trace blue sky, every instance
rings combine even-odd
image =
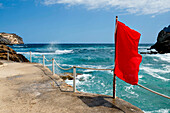
[[[0,32],[15,33],[22,37],[25,43],[81,43],[113,43],[113,34],[115,26],[115,16],[119,16],[119,21],[123,22],[130,27],[136,30],[142,34],[141,36],[140,43],[155,43],[158,34],[161,29],[170,25],[170,4],[170,0],[107,0],[0,0]]]

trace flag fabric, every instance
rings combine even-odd
[[[137,85],[138,81],[138,78],[139,66],[142,60],[142,56],[139,54],[138,53],[138,47],[140,36],[141,34],[125,25],[124,23],[117,21],[116,23],[117,27],[115,33],[115,63],[114,74],[119,78],[130,84],[135,85]]]

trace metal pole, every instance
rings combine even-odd
[[[113,99],[116,99],[116,75],[114,73],[114,69],[113,71]],[[116,35],[115,37],[116,33],[117,27],[118,16],[116,16],[115,30],[114,34],[115,44],[115,59],[113,60],[116,60]]]
[[[43,54],[43,67],[45,67],[45,56]]]
[[[53,72],[52,70],[54,76],[55,74],[55,67],[54,62],[54,58],[52,58],[52,66],[53,70],[52,68]]]
[[[7,51],[7,59],[9,62],[9,51]]]
[[[32,62],[31,50],[30,53],[30,62]]]
[[[113,99],[116,99],[116,75],[114,74],[114,70],[113,72]]]
[[[76,92],[76,67],[74,65],[73,72],[73,92]]]

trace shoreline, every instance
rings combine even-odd
[[[73,93],[72,90],[73,90],[71,86],[67,84],[57,75],[53,76],[52,73],[49,68],[45,67],[45,69],[41,64],[35,63],[19,63],[8,61],[4,61],[0,60],[0,62],[5,62],[7,65],[3,67],[0,67],[1,74],[0,75],[1,84],[0,95],[2,95],[1,102],[2,103],[3,103],[0,107],[1,108],[0,112],[6,111],[6,109],[9,113],[11,109],[14,112],[28,112],[26,111],[33,112],[43,112],[41,111],[50,112],[66,112],[71,113],[86,112],[90,113],[95,112],[101,113],[105,112],[109,113],[110,112],[143,112],[142,110],[123,100],[117,97],[114,101],[111,96],[97,94],[93,94],[80,92]],[[5,94],[2,92],[6,92]]]

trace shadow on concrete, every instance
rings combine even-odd
[[[107,98],[112,98],[112,97],[98,96],[93,97],[87,96],[78,96],[78,98],[84,102],[87,106],[92,107],[96,107],[101,106],[105,107],[112,108],[119,110],[125,113],[123,110],[117,107],[113,104],[110,102],[104,99]]]

